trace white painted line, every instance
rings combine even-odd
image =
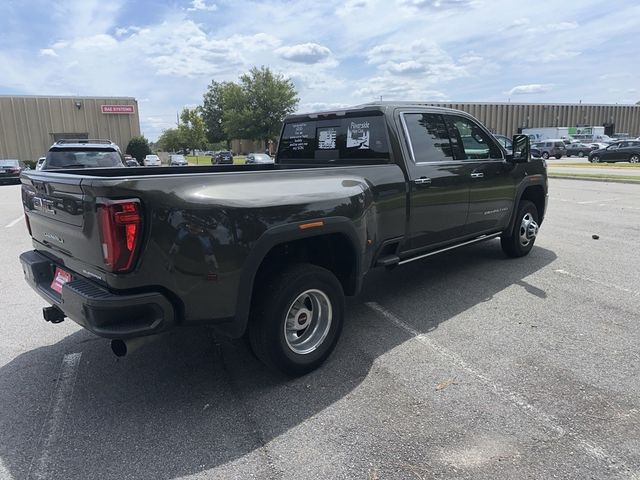
[[[23,220],[24,216],[25,215],[21,215],[21,216],[11,222],[4,227],[6,228],[10,228],[14,226],[22,220]]]
[[[640,291],[637,291],[620,286],[613,284],[605,282],[600,281],[595,279],[580,275],[571,273],[565,270],[561,269],[555,269],[554,272],[563,275],[573,278],[596,284],[611,289],[617,290],[637,296],[640,295]]]
[[[590,440],[585,439],[575,432],[566,432],[570,429],[564,428],[556,418],[531,405],[525,397],[499,384],[480,371],[470,366],[460,356],[439,344],[425,334],[422,334],[376,302],[365,302],[368,307],[381,315],[412,336],[416,340],[429,348],[456,367],[475,377],[479,382],[490,389],[498,396],[522,410],[528,416],[556,433],[558,439],[566,435],[569,441],[574,441],[593,459],[605,463],[611,468],[617,469],[624,468],[624,463],[618,459],[610,456],[604,449]]]
[[[602,203],[620,200],[617,198],[608,198],[610,199],[606,199],[602,200],[602,199],[587,201],[585,201],[575,202],[580,205],[584,205],[598,203]]]
[[[53,449],[59,444],[63,437],[65,416],[68,404],[72,397],[81,356],[81,353],[71,353],[64,356],[54,392],[49,406],[48,415],[43,425],[38,443],[41,451],[40,457],[31,463],[27,477],[39,480],[54,478],[53,468],[55,459]]]
[[[2,460],[2,458],[0,458],[0,478],[4,480],[13,480],[14,477],[10,474],[8,470],[5,466]]]

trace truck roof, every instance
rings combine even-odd
[[[309,112],[305,113],[299,113],[287,116],[284,120],[292,120],[313,118],[325,116],[341,116],[347,113],[362,111],[379,111],[384,112],[391,108],[404,107],[418,107],[422,108],[427,107],[436,111],[454,113],[463,113],[468,116],[464,111],[438,106],[428,102],[412,101],[377,101],[333,110]]]

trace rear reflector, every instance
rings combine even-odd
[[[141,220],[140,204],[138,199],[127,199],[125,200],[102,200],[97,206],[104,262],[107,269],[114,272],[121,273],[128,271],[132,268],[141,238]]]

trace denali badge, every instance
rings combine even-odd
[[[57,242],[61,244],[65,243],[64,242],[64,240],[60,237],[56,235],[51,233],[46,232],[42,235],[46,238]]]

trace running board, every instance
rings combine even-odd
[[[484,235],[465,242],[444,248],[437,250],[421,255],[403,260],[398,263],[398,265],[402,265],[408,263],[428,257],[464,246],[486,240],[500,236],[502,232],[492,234],[488,235]]]

